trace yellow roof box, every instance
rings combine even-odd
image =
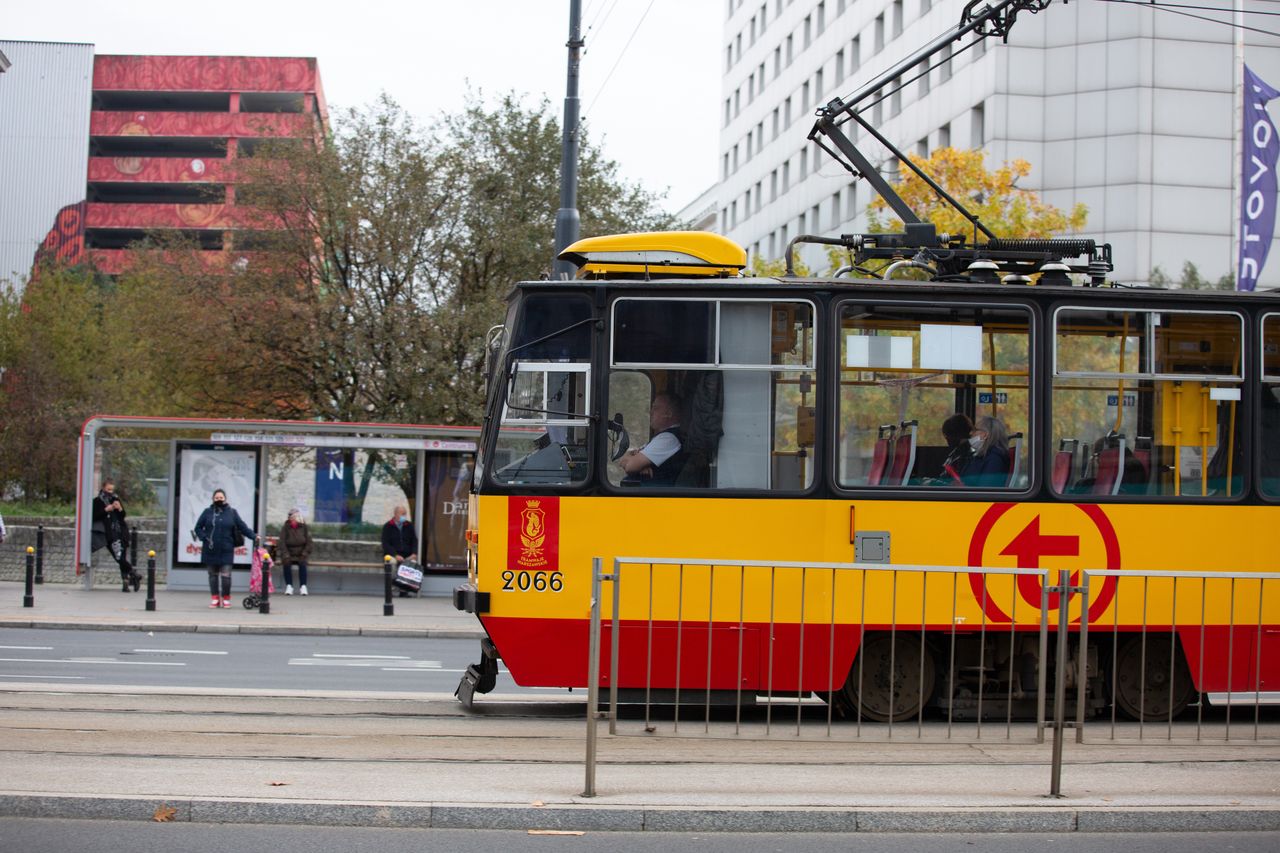
[[[579,266],[579,278],[663,278],[696,276],[725,277],[736,276],[746,266],[746,252],[741,246],[718,234],[700,231],[673,231],[669,232],[647,232],[593,237],[580,240],[567,247],[558,257]]]

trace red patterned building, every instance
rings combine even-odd
[[[123,249],[155,229],[183,231],[209,251],[233,250],[241,240],[233,185],[228,180],[234,158],[252,155],[263,139],[285,137],[314,139],[324,132],[328,118],[316,60],[309,58],[98,55],[94,59],[86,196],[82,214],[74,217],[81,226],[81,234],[49,234],[54,241],[69,239],[80,243],[100,269],[110,273],[121,268]]]

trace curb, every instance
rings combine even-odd
[[[160,622],[129,621],[117,622],[86,620],[49,620],[0,617],[0,628],[118,631],[271,635],[340,636],[359,636],[393,638],[445,639],[482,639],[485,635],[483,630],[448,628],[408,628],[357,626],[276,625],[270,624],[250,625],[231,623]]]
[[[519,805],[293,801],[181,798],[162,799],[24,794],[1,794],[0,817],[154,821],[160,809],[173,810],[166,820],[175,822],[471,829],[667,832],[978,833],[1012,832],[1029,833],[1201,832],[1280,831],[1280,809],[1240,808],[1197,810],[1181,808],[1123,809],[1102,808],[902,809],[685,809],[644,806],[616,807],[581,804],[546,807]]]

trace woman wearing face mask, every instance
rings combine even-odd
[[[235,509],[229,506],[224,490],[214,490],[212,505],[204,510],[196,524],[194,531],[202,546],[202,563],[207,567],[211,597],[210,608],[231,608],[231,574],[235,551],[233,532],[238,529],[248,543],[253,543],[255,536],[253,530],[246,525]]]
[[[968,440],[974,455],[963,472],[962,479],[966,486],[977,487],[999,487],[1007,484],[1010,465],[1007,430],[1001,421],[993,417],[986,416],[978,418]]]
[[[308,595],[307,582],[307,564],[312,546],[312,540],[307,525],[302,519],[301,509],[296,507],[290,510],[288,519],[281,529],[278,540],[279,558],[283,565],[283,571],[286,584],[285,595],[293,595],[293,566],[297,564],[300,584],[299,592],[303,596]]]

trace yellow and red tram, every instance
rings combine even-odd
[[[519,283],[491,357],[490,393],[470,504],[468,577],[454,601],[477,615],[488,636],[484,659],[470,672],[467,692],[492,688],[498,656],[520,685],[579,688],[586,685],[592,559],[632,556],[685,561],[840,563],[882,559],[885,565],[1116,570],[1093,589],[1088,614],[1093,708],[1113,703],[1136,717],[1177,713],[1199,694],[1280,695],[1280,595],[1259,583],[1202,581],[1144,582],[1143,595],[1122,595],[1125,571],[1264,572],[1275,570],[1271,536],[1280,519],[1280,302],[1275,295],[1126,288],[1067,275],[1057,257],[1025,255],[924,282],[873,278],[745,278],[743,249],[714,234],[674,233],[592,238],[565,251],[582,267],[578,280]],[[975,672],[991,674],[990,694],[1014,690],[998,676],[1011,656],[1022,671],[1040,620],[1040,583],[1035,577],[969,575],[954,586],[907,575],[899,579],[751,566],[711,578],[709,567],[692,567],[622,587],[619,687],[814,692],[881,719],[909,717],[928,705],[955,701]],[[954,466],[941,424],[959,416],[1002,461],[969,478]],[[661,476],[628,473],[621,442],[643,453],[661,433],[679,437],[678,469]],[[1008,634],[1008,643],[963,644],[979,635]],[[664,407],[677,409],[675,428],[655,416]],[[943,651],[957,634],[962,640],[958,657]],[[1149,684],[1172,671],[1178,684]]]

